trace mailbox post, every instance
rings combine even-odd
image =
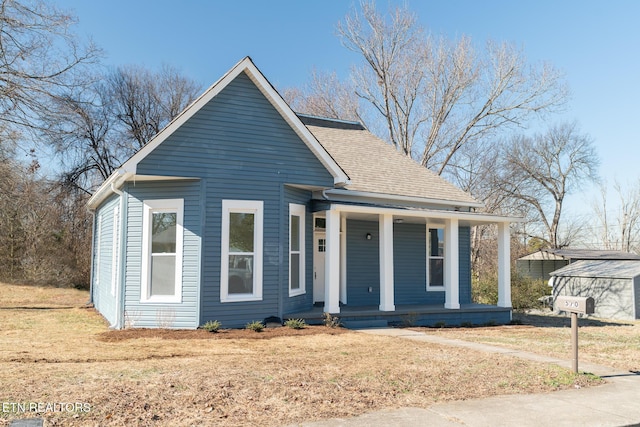
[[[574,373],[578,373],[578,314],[593,314],[595,307],[594,299],[591,297],[558,296],[555,302],[555,306],[556,310],[563,311],[571,313],[572,346],[573,359],[572,360],[572,369]]]

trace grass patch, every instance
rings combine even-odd
[[[260,335],[245,329],[222,330],[215,334],[202,330],[185,331],[141,329],[110,331],[104,319],[92,309],[82,308],[88,294],[61,296],[76,303],[70,308],[31,309],[19,301],[15,304],[15,287],[0,284],[0,380],[3,402],[88,402],[92,411],[75,418],[58,413],[47,414],[47,424],[76,426],[93,425],[216,425],[225,426],[248,425],[276,426],[337,417],[349,417],[384,408],[412,406],[426,408],[436,402],[486,397],[498,394],[543,392],[570,387],[565,379],[552,381],[562,370],[546,364],[521,361],[504,355],[491,355],[471,350],[358,333],[339,328],[334,329],[318,326],[297,330],[289,328],[267,328]],[[0,414],[0,425],[16,415]],[[438,330],[429,329],[430,333],[446,333],[456,328]],[[577,380],[589,385],[594,383],[583,375]],[[14,298],[7,309],[7,295]]]

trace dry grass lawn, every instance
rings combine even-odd
[[[538,312],[528,314],[514,313],[514,319],[523,324],[497,327],[427,329],[417,328],[441,336],[496,345],[508,348],[521,349],[566,360],[571,360],[571,322],[569,317],[546,314]],[[640,321],[631,322],[617,321],[590,318],[578,320],[579,361],[583,361],[608,366],[627,371],[640,372]]]
[[[40,416],[47,418],[47,425],[158,425],[177,426],[200,425],[254,425],[273,426],[325,418],[355,416],[368,411],[405,406],[427,407],[435,402],[484,397],[499,394],[540,392],[600,383],[598,379],[582,375],[576,376],[558,367],[524,361],[509,357],[388,337],[380,337],[321,327],[308,328],[302,331],[280,328],[258,333],[246,331],[225,331],[215,334],[202,331],[165,331],[161,330],[109,331],[104,319],[92,309],[83,307],[89,295],[81,291],[0,284],[0,402],[5,404],[0,412],[0,425],[8,425],[10,419]],[[29,413],[6,412],[6,403],[58,403],[76,402],[89,404],[90,411]]]

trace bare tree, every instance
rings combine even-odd
[[[56,98],[50,113],[43,117],[45,140],[52,145],[61,160],[63,168],[63,182],[88,193],[111,174],[117,167],[146,143],[196,98],[198,85],[169,67],[164,67],[159,74],[137,67],[129,67],[114,71],[105,78],[95,81],[103,81]]]
[[[563,203],[567,194],[587,182],[596,180],[599,161],[590,136],[580,134],[576,122],[552,126],[545,134],[538,134],[531,138],[520,136],[501,146],[501,163],[496,166],[499,173],[494,182],[496,189],[513,199],[521,201],[531,206],[534,220],[540,222],[543,230],[542,235],[534,236],[542,239],[552,248],[564,247],[568,242],[563,242],[559,232]],[[547,209],[549,200],[553,208]]]
[[[83,68],[96,62],[99,51],[91,43],[81,46],[71,30],[75,19],[40,0],[0,0],[0,122],[4,123],[0,130],[12,131],[14,125],[29,128],[38,127],[38,116],[49,110],[49,101],[59,93],[85,84]]]
[[[532,115],[552,111],[562,105],[566,98],[566,89],[560,72],[548,65],[529,66],[522,52],[507,44],[488,43],[485,51],[477,51],[467,37],[454,41],[428,36],[416,22],[416,16],[404,8],[397,8],[385,16],[378,12],[373,3],[363,2],[360,6],[361,12],[354,9],[338,26],[338,33],[347,48],[361,55],[364,62],[353,70],[352,76],[357,94],[378,112],[385,122],[389,141],[400,151],[441,174],[455,162],[455,156],[464,146],[485,139],[508,127],[523,126]]]
[[[130,66],[116,69],[108,78],[108,89],[115,117],[122,123],[124,135],[122,140],[125,144],[126,151],[134,152],[143,146],[197,97],[200,92],[200,86],[192,80],[180,74],[175,68],[164,66],[159,73],[154,73],[141,67]]]
[[[313,68],[310,82],[302,88],[285,88],[282,93],[283,97],[295,111],[316,116],[347,120],[363,121],[360,111],[359,104],[359,100],[355,93],[355,90],[347,83],[341,82],[335,73],[325,73]]]
[[[593,202],[592,206],[597,220],[597,227],[600,231],[599,243],[606,249],[615,250],[621,250],[629,252],[640,252],[640,201],[640,181],[636,181],[635,185],[630,185],[625,188],[617,181],[614,184],[614,189],[617,194],[619,203],[615,214],[610,213],[610,206],[607,201],[607,190],[604,184],[600,186],[600,199]]]

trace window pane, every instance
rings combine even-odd
[[[314,223],[315,228],[320,229],[326,229],[326,218],[318,217],[316,218],[315,219],[315,225]]]
[[[444,229],[429,229],[430,237],[430,256],[440,256],[440,257],[444,256]]]
[[[228,294],[253,294],[253,255],[229,255],[229,275]]]
[[[318,239],[318,252],[322,252],[321,253],[326,251],[326,239]]]
[[[300,216],[291,216],[291,251],[300,251]]]
[[[150,295],[152,296],[165,295],[175,295],[175,279],[176,255],[163,255],[161,256],[152,256],[151,261],[151,290]]]
[[[291,289],[300,289],[300,254],[293,254],[292,252],[291,257]]]
[[[176,235],[177,213],[172,213],[156,212],[152,214],[152,253],[176,253]]]
[[[443,279],[443,259],[430,259],[429,269],[430,281],[430,286],[444,286]]]
[[[230,213],[229,246],[229,252],[253,252],[254,248],[254,213],[237,213],[233,212]]]

